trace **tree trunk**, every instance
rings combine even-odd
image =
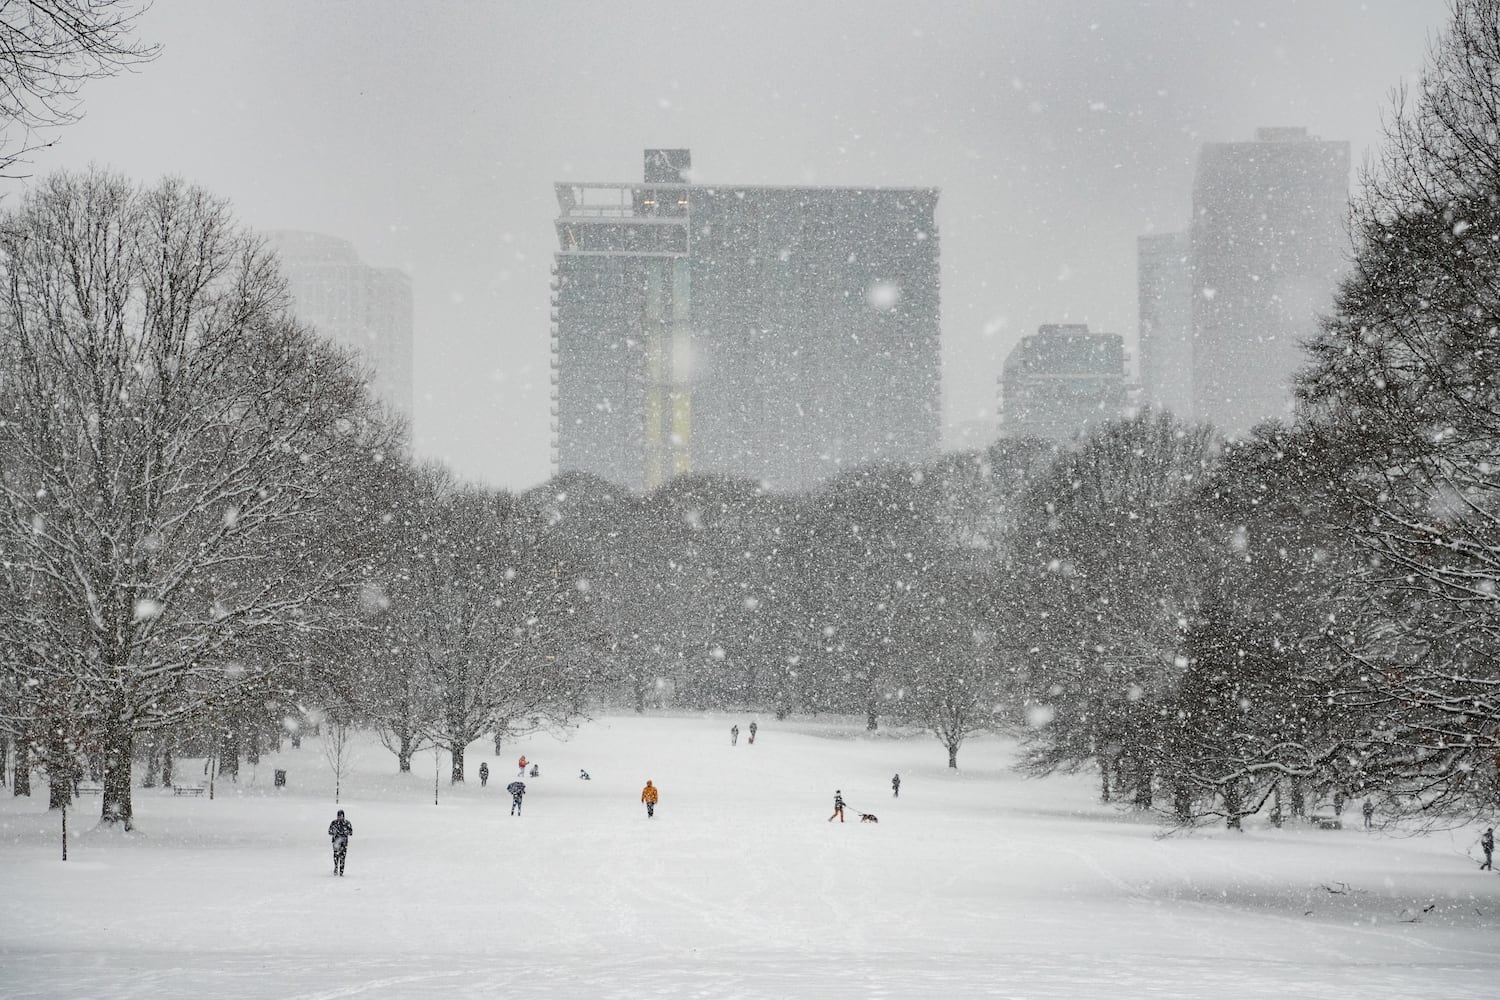
[[[126,831],[131,828],[133,817],[131,770],[133,751],[133,731],[130,723],[120,717],[123,713],[117,709],[107,715],[103,737],[104,753],[104,767],[101,818],[104,823],[121,824]]]
[[[450,784],[464,783],[464,746],[456,743],[450,751],[451,763]]]
[[[1135,791],[1134,804],[1138,809],[1150,810],[1154,804],[1154,773],[1146,756],[1142,754],[1135,758]]]
[[[8,737],[0,735],[0,787],[4,787],[7,783],[6,778],[6,769],[8,762],[8,751],[10,742]]]
[[[144,758],[144,772],[141,784],[143,788],[155,788],[157,783],[156,777],[157,747],[153,744],[148,746]]]
[[[218,773],[222,776],[227,775],[232,780],[237,782],[239,766],[239,747],[238,733],[231,727],[226,727],[223,732],[220,745]]]
[[[12,785],[13,796],[31,796],[31,754],[29,744],[23,739],[16,742],[16,747],[14,771],[14,777]]]
[[[397,751],[398,761],[398,769],[400,773],[409,773],[411,769],[411,760],[414,752],[412,735],[408,733],[401,733],[399,747]]]
[[[1098,759],[1100,777],[1101,797],[1101,802],[1108,804],[1111,800],[1110,773],[1111,766],[1109,761],[1105,755],[1101,754]]]
[[[251,726],[246,734],[246,760],[252,765],[258,765],[261,757],[261,734],[258,727]]]
[[[1173,787],[1173,807],[1175,816],[1178,822],[1185,825],[1192,821],[1192,796],[1188,786],[1179,783]]]
[[[1223,787],[1222,794],[1226,817],[1226,827],[1233,830],[1242,831],[1241,815],[1242,803],[1241,791],[1236,783],[1231,782]]]
[[[866,725],[867,731],[873,732],[878,729],[878,712],[874,706],[867,707],[867,720]]]
[[[957,769],[957,755],[960,744],[951,740],[947,745],[948,753],[948,766],[953,769]]]
[[[48,766],[49,802],[49,810],[58,809],[65,809],[74,797],[74,781],[76,769],[69,769],[65,761],[56,766]]]
[[[1301,778],[1297,778],[1292,784],[1292,815],[1300,819],[1307,815],[1307,793],[1303,790]]]
[[[173,768],[173,760],[171,747],[168,745],[162,747],[161,754],[161,783],[163,787],[170,786],[172,782]]]
[[[292,733],[291,739],[292,749],[301,749],[301,742],[302,738],[300,730]]]

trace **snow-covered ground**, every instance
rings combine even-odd
[[[603,717],[561,740],[537,736],[508,747],[502,761],[483,743],[470,747],[468,787],[441,786],[434,806],[434,755],[421,755],[407,777],[372,739],[361,742],[342,800],[355,831],[345,879],[333,878],[326,829],[334,813],[331,772],[315,744],[268,757],[210,801],[139,789],[135,833],[102,832],[91,814],[71,812],[70,861],[60,862],[57,816],[45,812],[45,795],[0,801],[0,990],[4,997],[1059,997],[1494,997],[1500,994],[1500,878],[1475,869],[1474,829],[1420,837],[1255,826],[1241,836],[1215,830],[1165,837],[1154,823],[1096,804],[1092,778],[1023,779],[1010,770],[1015,747],[999,737],[968,742],[955,774],[930,736],[867,735],[854,723],[763,719],[755,746],[746,745],[749,716]],[[519,819],[510,818],[505,791],[521,751],[540,764]],[[647,777],[662,789],[656,819],[647,820],[638,795]],[[846,793],[850,823],[827,823],[835,788]],[[275,767],[289,770],[289,788],[271,788]],[[492,768],[488,790],[476,781],[481,760]],[[856,809],[878,814],[879,824],[858,824]],[[739,746],[729,746],[730,722],[741,724]],[[888,786],[895,771],[904,779],[898,800]]]

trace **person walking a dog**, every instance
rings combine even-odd
[[[840,790],[836,790],[834,802],[834,812],[829,818],[829,823],[836,817],[841,824],[845,821],[844,814],[845,808],[845,804]]]
[[[641,800],[646,806],[648,818],[654,818],[654,808],[659,800],[659,791],[648,778],[641,794]]]
[[[334,869],[334,875],[343,877],[348,848],[348,842],[353,832],[352,824],[346,819],[344,810],[340,809],[328,829],[332,842]]]

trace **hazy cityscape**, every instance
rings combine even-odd
[[[1500,811],[1500,0],[1215,4],[1120,0],[741,5],[13,0],[0,8],[0,679],[0,896],[15,919],[0,940],[0,995],[22,997],[1203,997],[1491,996],[1500,966],[1493,829]]]

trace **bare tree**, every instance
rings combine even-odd
[[[354,757],[351,739],[352,729],[348,721],[337,714],[322,716],[321,735],[324,756],[335,778],[335,803],[340,802],[342,781],[348,773]]]
[[[1312,361],[1302,378],[1301,395],[1310,423],[1335,447],[1359,453],[1340,492],[1357,513],[1348,522],[1365,555],[1358,598],[1342,607],[1336,636],[1366,679],[1339,692],[1372,714],[1368,768],[1427,814],[1491,803],[1500,737],[1500,576],[1500,380],[1500,142],[1500,0],[1454,0],[1449,27],[1432,45],[1419,87],[1397,93],[1381,154],[1368,168],[1355,209],[1357,251],[1353,273],[1340,290],[1335,312],[1310,348]]]
[[[131,817],[130,761],[136,733],[171,726],[251,684],[263,683],[277,659],[259,654],[290,646],[350,612],[351,563],[326,541],[357,530],[358,482],[391,453],[393,443],[349,357],[290,321],[274,260],[209,194],[173,179],[143,190],[112,174],[57,174],[33,189],[0,225],[0,523],[13,589],[26,599],[2,620],[48,650],[46,661],[77,680],[104,748],[104,820],[129,824]]]
[[[134,0],[7,0],[0,4],[0,124],[0,175],[10,175],[29,153],[52,144],[45,134],[80,117],[79,91],[87,80],[109,76],[156,57],[160,48],[133,41],[132,34],[145,7]]]

